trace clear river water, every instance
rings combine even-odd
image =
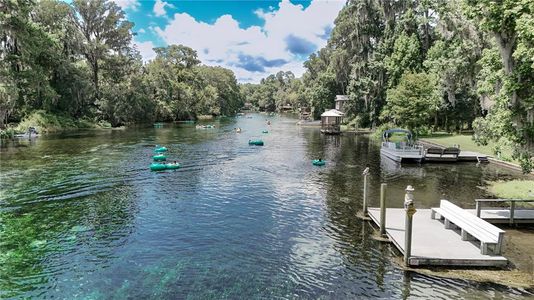
[[[532,291],[497,285],[432,277],[403,271],[392,261],[398,254],[392,246],[372,240],[373,227],[355,216],[362,206],[362,170],[370,165],[370,204],[377,207],[380,182],[388,182],[388,206],[402,207],[405,186],[414,185],[416,208],[426,208],[437,205],[444,197],[464,207],[474,207],[474,198],[485,196],[482,186],[488,181],[521,175],[492,165],[477,165],[473,163],[452,164],[398,165],[379,156],[379,142],[363,135],[322,136],[317,128],[296,127],[294,118],[255,114],[250,117],[220,119],[212,122],[216,129],[195,129],[195,124],[166,124],[161,128],[134,128],[119,130],[91,130],[70,132],[4,144],[0,150],[0,298],[125,299],[309,299],[421,298],[444,299],[521,299],[534,296]],[[182,169],[151,173],[149,169],[155,144],[169,147],[167,156],[182,163]],[[265,147],[248,146],[250,138],[263,138]],[[322,158],[328,162],[322,167],[312,166],[311,159]],[[234,127],[242,127],[243,133],[234,133]]]

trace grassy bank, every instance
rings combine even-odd
[[[471,135],[465,134],[460,135],[444,134],[433,134],[435,135],[421,137],[420,140],[426,141],[442,145],[447,146],[459,145],[462,150],[478,152],[486,155],[495,157],[501,160],[506,161],[517,163],[519,163],[512,159],[512,151],[511,147],[503,147],[499,149],[496,144],[490,143],[484,146],[476,144]]]
[[[534,180],[513,180],[504,182],[503,181],[491,182],[487,190],[496,196],[497,198],[515,199],[534,199]]]

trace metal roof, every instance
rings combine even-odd
[[[325,111],[322,115],[321,113],[321,117],[340,117],[344,116],[344,113],[340,112],[341,111],[334,109],[330,109],[332,110]]]

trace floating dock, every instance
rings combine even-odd
[[[463,241],[458,231],[449,229],[445,229],[444,225],[440,220],[431,219],[431,209],[418,209],[413,218],[413,226],[411,256],[409,260],[410,265],[417,266],[451,266],[458,267],[463,266],[490,267],[504,267],[509,263],[505,257],[497,255],[485,255],[481,254],[480,247],[476,241]],[[405,210],[401,208],[386,208],[386,234],[399,251],[404,254],[405,232]],[[380,222],[380,208],[369,208],[368,212],[371,219],[378,227]]]

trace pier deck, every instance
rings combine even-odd
[[[472,161],[477,162],[481,158],[488,160],[487,159],[488,156],[477,152],[467,151],[461,150],[458,156],[458,161]]]
[[[410,264],[417,266],[469,266],[492,267],[505,267],[508,263],[507,259],[502,256],[494,255],[485,255],[481,254],[479,244],[475,241],[462,241],[459,233],[453,230],[445,229],[444,224],[438,220],[434,220],[430,218],[431,209],[418,209],[413,218],[412,247],[412,255],[410,259]],[[404,228],[405,216],[405,210],[401,208],[387,208],[386,213],[386,232],[389,238],[402,254],[404,254],[405,232]],[[368,211],[373,222],[378,225],[380,221],[380,208],[369,208]]]
[[[481,210],[480,218],[481,218],[490,223],[495,224],[510,224],[510,209],[502,208],[504,209],[485,209]],[[529,224],[534,224],[534,209],[516,209],[514,213],[513,223],[518,224],[516,223]],[[467,209],[465,210],[475,215],[476,215],[476,209]]]

